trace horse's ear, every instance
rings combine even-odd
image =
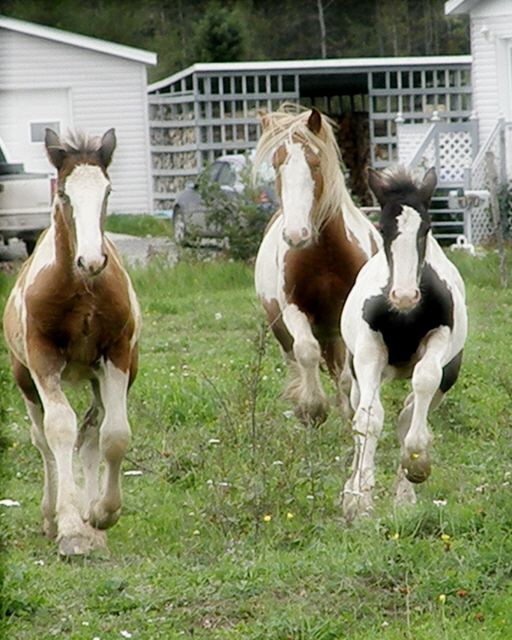
[[[368,183],[371,189],[375,195],[381,207],[384,206],[385,198],[384,200],[385,189],[383,180],[379,173],[370,167],[368,170]]]
[[[264,110],[260,109],[257,111],[260,122],[261,127],[263,131],[268,127],[269,123],[269,116]]]
[[[59,170],[63,163],[66,154],[65,150],[62,146],[59,136],[51,128],[46,128],[44,141],[48,158],[52,165]]]
[[[419,192],[422,202],[427,209],[428,207],[437,183],[437,178],[434,166],[427,171],[424,177],[421,185],[419,189]]]
[[[307,123],[308,128],[317,136],[322,126],[322,117],[320,112],[314,107],[312,107],[310,116],[309,117]]]
[[[100,148],[98,152],[102,163],[105,168],[110,164],[114,150],[116,146],[116,139],[115,132],[114,128],[111,128],[103,135]]]

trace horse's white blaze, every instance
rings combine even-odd
[[[399,308],[404,309],[410,308],[419,301],[420,293],[418,283],[419,258],[417,242],[418,232],[421,225],[421,217],[419,213],[409,206],[403,206],[402,213],[397,217],[398,235],[391,243],[390,249],[392,258],[392,280],[390,290],[390,301]]]
[[[281,181],[281,197],[284,220],[284,226],[283,233],[285,238],[290,245],[295,246],[307,242],[311,236],[310,214],[314,199],[314,183],[309,165],[306,161],[303,144],[287,141],[286,146],[288,156],[280,171]]]
[[[81,258],[83,265],[86,269],[102,267],[105,259],[102,244],[101,220],[106,192],[110,183],[99,166],[85,164],[76,166],[66,180],[65,185],[65,190],[73,209],[73,217],[75,222],[77,243],[76,254],[77,259]]]

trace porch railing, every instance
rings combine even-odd
[[[474,119],[467,122],[455,123],[432,122],[416,152],[409,161],[409,167],[414,168],[422,168],[427,169],[434,166],[438,177],[438,186],[442,188],[454,188],[461,187],[464,183],[466,169],[470,168],[476,154],[477,144],[477,124]]]

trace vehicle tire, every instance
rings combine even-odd
[[[175,242],[180,245],[184,244],[185,239],[186,235],[186,227],[184,217],[182,213],[177,206],[174,211],[173,218],[173,233]]]

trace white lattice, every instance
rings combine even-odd
[[[450,131],[439,133],[439,140],[440,168],[440,180],[447,182],[463,182],[465,169],[470,167],[472,162],[472,138],[469,131]]]
[[[402,165],[409,166],[419,147],[424,140],[431,126],[429,123],[413,124],[408,124],[400,123],[397,127],[398,155],[398,160]]]
[[[502,146],[500,141],[500,137],[502,130],[502,123],[498,122],[485,143],[480,150],[471,167],[471,190],[488,190],[490,181],[487,172],[486,153],[492,152],[496,166],[498,170],[504,160],[502,157]],[[483,204],[477,207],[473,207],[469,210],[471,217],[471,240],[473,244],[483,244],[493,233],[493,228],[490,215],[489,206]]]
[[[416,167],[426,170],[436,165],[436,151],[435,140],[436,139],[432,138],[424,150],[420,160],[417,162]]]

